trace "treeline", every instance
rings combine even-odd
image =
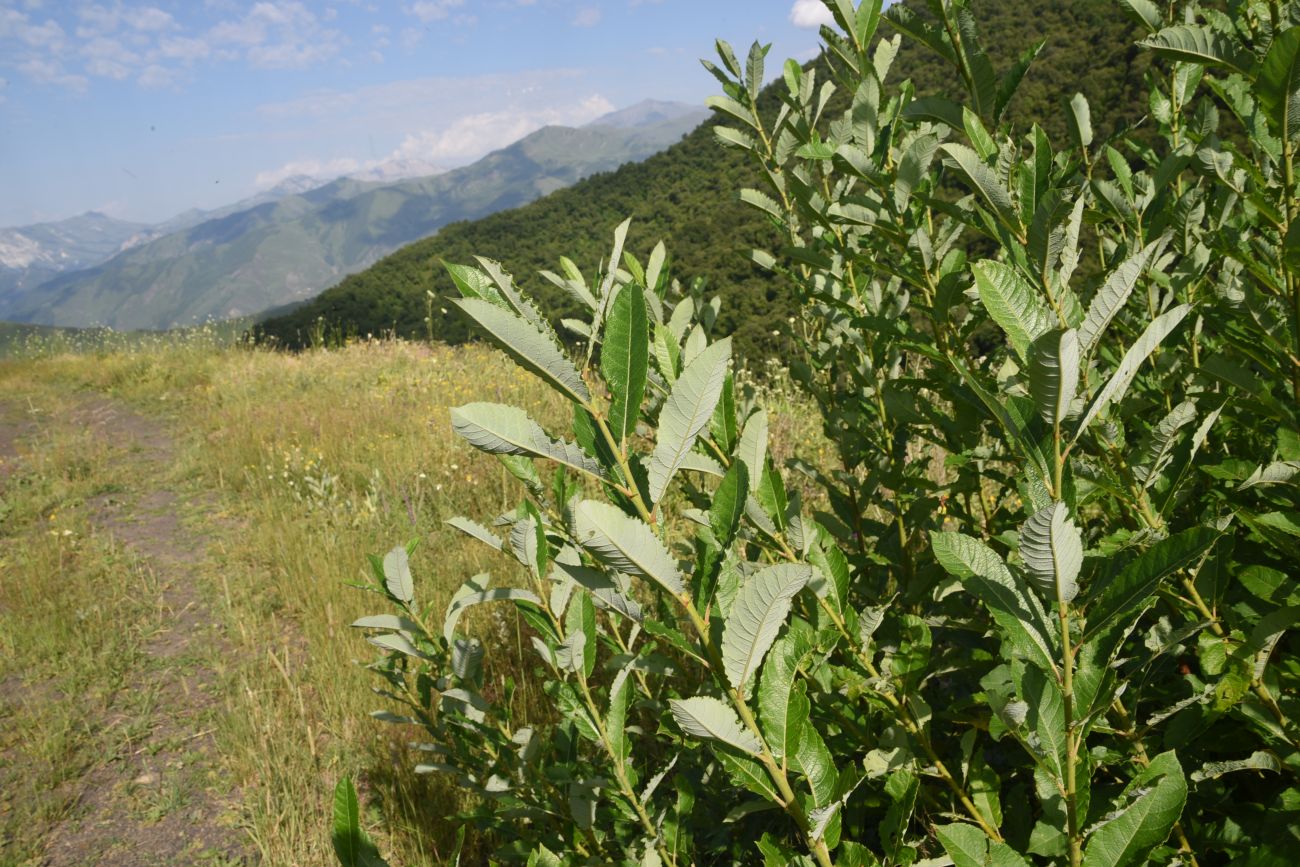
[[[630,215],[633,219],[627,248],[643,259],[655,242],[663,239],[673,257],[673,274],[685,282],[701,277],[724,300],[718,327],[735,335],[737,353],[748,358],[768,357],[791,349],[784,323],[795,311],[780,283],[749,261],[748,250],[772,244],[773,230],[755,210],[739,203],[736,190],[757,185],[752,168],[740,154],[719,146],[708,121],[661,154],[588,179],[519,208],[445,226],[437,234],[403,248],[302,305],[269,317],[258,328],[259,337],[292,349],[337,336],[389,333],[457,343],[471,336],[465,321],[442,299],[457,295],[440,261],[465,263],[478,254],[499,260],[525,287],[544,298],[556,320],[573,312],[572,302],[536,275],[541,269],[557,270],[559,255],[567,254],[591,276],[610,247],[612,228]],[[997,68],[1005,69],[1039,41],[1048,40],[1013,102],[1009,117],[1063,118],[1053,105],[1081,91],[1098,110],[1093,120],[1101,136],[1145,116],[1145,59],[1135,46],[1136,30],[1115,4],[1106,0],[1043,3],[1036,0],[982,0],[973,4],[985,43]],[[919,94],[946,95],[954,88],[946,67],[925,49],[906,39],[890,78],[910,78]],[[1055,142],[1067,135],[1062,119],[1046,131]],[[764,95],[775,111],[779,82]]]

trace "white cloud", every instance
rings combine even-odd
[[[176,78],[173,72],[164,67],[157,64],[151,64],[144,69],[137,78],[137,82],[143,87],[151,89],[159,89],[173,86],[176,82]]]
[[[343,38],[339,31],[323,27],[316,15],[302,3],[295,0],[282,0],[282,2],[258,2],[242,17],[221,22],[212,28],[208,35],[208,42],[241,49],[252,66],[259,68],[302,68],[332,57],[341,49]]]
[[[177,60],[187,64],[205,59],[212,55],[212,47],[204,39],[181,36],[174,36],[161,39],[158,47],[160,57],[168,59]]]
[[[173,29],[178,25],[170,14],[155,7],[141,7],[126,10],[124,16],[130,26],[137,30],[149,32],[156,32]]]
[[[18,70],[37,83],[63,86],[76,91],[84,91],[88,84],[88,79],[81,75],[67,72],[59,61],[46,58],[32,57],[16,65]]]
[[[421,0],[402,7],[405,13],[414,17],[426,24],[447,18],[452,10],[464,6],[464,0]]]
[[[416,28],[410,27],[402,29],[399,35],[399,41],[403,49],[410,51],[417,47],[422,40],[423,36],[422,32]]]
[[[360,161],[350,158],[337,158],[326,160],[308,159],[289,162],[276,169],[261,172],[255,177],[254,184],[258,189],[270,188],[292,177],[308,176],[314,178],[329,179],[356,172],[363,167]]]
[[[375,178],[429,174],[446,167],[466,164],[491,151],[502,148],[547,125],[579,126],[613,110],[615,106],[601,94],[574,92],[576,74],[564,70],[527,73],[520,76],[492,75],[461,79],[426,79],[375,86],[347,93],[323,92],[295,102],[263,106],[259,111],[266,119],[286,121],[299,130],[309,118],[328,128],[343,118],[372,130],[397,127],[408,130],[410,117],[449,117],[455,119],[443,125],[398,134],[396,146],[376,158],[304,156],[257,175],[254,184],[263,189],[298,174],[328,179],[345,173]]]
[[[833,25],[834,20],[829,10],[820,0],[795,0],[789,15],[789,19],[795,26],[803,28],[817,28],[823,25]]]
[[[572,105],[557,106],[531,111],[512,110],[480,112],[459,118],[446,128],[408,135],[393,153],[389,159],[418,159],[447,164],[461,163],[512,143],[546,125],[581,125],[614,110],[615,106],[602,96],[592,95]]]
[[[586,28],[593,27],[599,23],[602,17],[602,11],[597,7],[584,7],[577,12],[571,22],[573,26]]]

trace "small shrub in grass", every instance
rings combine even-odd
[[[522,485],[516,509],[453,524],[527,571],[519,587],[475,575],[438,611],[419,597],[402,548],[375,563],[376,582],[396,610],[358,621],[385,655],[373,666],[394,706],[383,718],[426,730],[416,761],[477,794],[464,821],[500,862],[569,863],[959,864],[1290,863],[1300,825],[1298,666],[1289,630],[1300,616],[1293,564],[1300,553],[1300,278],[1296,149],[1300,144],[1300,7],[1284,2],[1116,4],[1149,31],[1151,115],[1143,138],[1097,135],[1106,107],[1068,101],[1070,141],[1051,143],[1039,127],[1010,129],[1002,115],[1035,55],[995,72],[962,0],[893,5],[830,0],[826,66],[784,65],[776,116],[757,111],[767,51],[757,44],[743,61],[719,43],[721,143],[751,152],[768,185],[740,196],[768,214],[780,243],[752,255],[801,298],[803,358],[795,368],[839,460],[816,476],[829,508],[808,509],[770,455],[766,412],[737,400],[728,341],[711,333],[718,306],[672,292],[662,246],[644,262],[623,249],[624,223],[601,279],[589,284],[571,264],[551,278],[587,309],[576,352],[566,352],[541,312],[493,262],[450,267],[467,316],[518,362],[573,405],[569,431],[545,430],[520,408],[475,402],[452,411],[452,426],[477,448],[499,456]],[[533,630],[534,671],[493,670],[490,647],[460,629],[464,609],[486,602],[514,605]],[[901,37],[876,38],[881,19],[942,55],[966,93],[962,102],[922,96],[888,76]],[[523,679],[538,682],[553,704],[547,719],[515,720],[509,693]]]

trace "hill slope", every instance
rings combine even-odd
[[[243,315],[314,295],[344,275],[362,269],[385,254],[448,223],[522,205],[596,172],[644,157],[672,143],[697,122],[697,114],[642,123],[606,124],[581,128],[547,127],[468,166],[438,175],[385,184],[343,178],[296,195],[289,195],[196,224],[129,250],[94,269],[59,276],[28,292],[6,315],[14,320],[60,325],[107,325],[118,329],[163,328]]]
[[[0,309],[26,291],[64,272],[87,268],[103,262],[119,252],[137,236],[148,229],[148,225],[120,220],[95,212],[59,221],[0,229]]]
[[[782,349],[779,333],[791,311],[779,287],[746,260],[749,248],[768,244],[767,223],[737,199],[739,189],[757,184],[745,157],[717,145],[709,120],[678,144],[644,162],[591,178],[519,209],[446,226],[438,234],[404,248],[303,305],[267,319],[261,326],[265,335],[288,346],[301,346],[321,319],[329,329],[360,333],[394,330],[413,337],[425,334],[426,290],[445,297],[456,293],[437,261],[467,262],[476,254],[498,259],[524,284],[544,295],[557,315],[568,312],[567,302],[535,276],[539,269],[555,269],[559,255],[567,255],[589,270],[607,253],[613,227],[628,216],[634,217],[628,248],[643,258],[655,241],[663,238],[675,260],[675,274],[686,279],[701,275],[724,299],[721,327],[736,332],[740,351],[752,357]],[[1093,112],[1100,133],[1141,116],[1145,109],[1140,96],[1142,58],[1134,46],[1134,30],[1112,2],[1093,0],[1045,4],[1029,0],[977,0],[973,3],[985,44],[1000,70],[1031,45],[1045,38],[1048,43],[1011,109],[1012,116],[1052,119],[1046,130],[1058,142],[1065,138],[1064,119],[1054,104],[1080,90],[1100,109]],[[927,50],[905,40],[890,80],[912,79],[921,94],[943,93],[953,79]],[[467,337],[466,326],[455,314],[439,316],[436,303],[434,331],[438,338],[454,342]]]

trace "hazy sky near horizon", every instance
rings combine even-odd
[[[192,0],[0,0],[0,227],[60,219],[90,210],[153,223],[190,208],[223,206],[299,173],[331,178],[395,159],[423,160],[446,168],[463,165],[546,124],[579,125],[646,98],[701,103],[719,87],[697,61],[714,57],[713,39],[726,38],[742,53],[754,39],[774,45],[767,61],[770,78],[786,57],[810,59],[818,44],[816,24],[829,17],[815,0]]]

